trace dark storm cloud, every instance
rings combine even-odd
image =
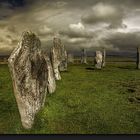
[[[98,3],[98,4],[92,7],[91,10],[89,10],[86,14],[82,16],[82,21],[87,24],[92,24],[101,23],[99,22],[103,23],[107,23],[114,26],[114,27],[117,26],[119,27],[122,23],[123,15],[123,10],[112,5],[108,5],[103,3]]]
[[[25,5],[25,0],[8,0],[6,1],[12,5],[12,7],[21,7]]]
[[[12,15],[17,14],[14,12],[17,12],[17,9],[24,7],[26,4],[25,0],[0,0],[0,20],[2,20],[9,17],[14,16]]]
[[[70,38],[88,38],[86,39],[91,38],[93,37],[93,36],[91,32],[85,30],[83,31],[78,31],[67,29],[69,30],[64,30],[59,32],[60,34],[64,36],[68,36]]]
[[[108,39],[105,40],[108,42],[109,42],[115,46],[113,47],[118,47],[119,45],[119,49],[122,50],[134,50],[138,47],[140,46],[140,32],[130,33],[123,33],[117,32],[119,33],[115,33],[111,35]]]
[[[129,50],[133,50],[136,46],[140,46],[139,36],[140,28],[140,0],[83,0],[85,1],[79,0],[0,0],[0,52],[12,50],[16,45],[21,35],[24,30],[32,30],[38,34],[41,40],[43,48],[47,48],[46,49],[52,45],[52,40],[54,36],[58,35],[65,44],[67,48],[71,49],[88,48],[100,48],[105,47],[109,50],[120,50],[124,49]]]
[[[27,1],[25,0],[0,0],[0,5],[1,7],[10,8],[20,7],[24,6]]]
[[[0,1],[0,20],[1,20],[7,17],[13,13],[12,9],[11,8],[11,4],[8,3],[3,1]]]

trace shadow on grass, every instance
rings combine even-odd
[[[70,71],[66,70],[68,71],[61,71],[61,73],[70,73]]]
[[[98,71],[101,71],[103,69],[98,69],[90,67],[86,68],[86,70],[94,71],[92,70],[96,71],[94,70]]]
[[[120,67],[116,67],[120,69],[132,70],[136,70],[138,68],[132,67],[126,66],[128,67],[118,66]]]
[[[95,68],[88,67],[88,68],[85,69],[87,70],[95,70]]]

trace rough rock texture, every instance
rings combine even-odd
[[[138,48],[137,49],[137,69],[140,69],[140,47]]]
[[[102,67],[105,67],[106,65],[106,51],[107,50],[103,49],[103,58]]]
[[[56,80],[61,80],[60,70],[61,71],[66,71],[67,69],[67,53],[63,44],[62,44],[60,39],[58,38],[54,38],[53,43],[54,41],[54,45],[51,49],[51,59],[54,72],[54,73]]]
[[[73,54],[68,54],[68,63],[72,63],[73,65],[74,61],[74,57]]]
[[[14,92],[18,106],[21,118],[21,121],[24,128],[29,129],[31,128],[34,122],[34,119],[35,115],[40,109],[44,104],[46,95],[49,89],[50,92],[54,91],[54,87],[52,90],[51,87],[49,82],[48,84],[48,80],[50,81],[51,77],[50,70],[51,65],[48,64],[51,62],[49,62],[47,57],[44,57],[44,55],[40,48],[41,48],[41,43],[39,39],[34,33],[30,32],[24,32],[20,42],[17,47],[12,53],[9,59],[8,59],[10,71],[12,76]]]
[[[101,51],[96,51],[95,62],[95,68],[97,69],[101,69],[102,68],[103,56]]]
[[[61,62],[61,43],[60,39],[56,38],[55,37],[53,41],[54,45],[51,49],[51,60],[54,72],[55,78],[57,80],[61,80],[61,74],[60,76],[59,66]]]
[[[82,49],[81,60],[82,65],[83,64],[87,64],[87,54],[86,49]]]
[[[62,43],[61,45],[61,64],[60,62],[59,68],[60,72],[67,71],[67,64],[68,62],[67,61],[67,56],[68,58],[67,54],[67,50],[66,52],[65,47]]]
[[[48,85],[47,84],[48,88],[48,92],[50,93],[54,93],[56,89],[56,85],[55,78],[52,66],[50,59],[46,53],[44,53],[44,57],[47,63],[48,75],[48,83],[47,81]]]

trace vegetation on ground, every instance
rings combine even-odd
[[[45,106],[37,115],[35,121],[33,128],[31,130],[27,130],[23,129],[20,120],[20,118],[16,102],[13,91],[11,78],[8,67],[7,65],[0,65],[0,134],[140,134],[140,105],[139,101],[140,93],[140,71],[136,69],[136,66],[134,62],[126,62],[124,63],[118,62],[114,63],[108,63],[105,69],[100,70],[96,70],[90,65],[70,65],[67,72],[62,73],[62,81],[57,81],[57,89],[55,93],[51,95],[47,95]]]

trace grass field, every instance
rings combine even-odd
[[[72,65],[68,67],[68,72],[62,73],[62,81],[57,82],[57,88],[56,92],[52,95],[48,95],[46,99],[45,107],[37,115],[35,120],[34,127],[30,130],[26,130],[22,128],[19,114],[13,92],[11,79],[7,65],[0,65],[0,133],[3,134],[140,134],[140,105],[139,100],[129,100],[134,97],[140,97],[140,71],[135,69],[135,63],[131,62],[117,62],[115,63],[110,63],[102,70],[93,70],[92,65]]]

